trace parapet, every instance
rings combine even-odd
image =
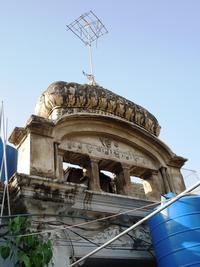
[[[138,125],[152,134],[159,137],[160,130],[160,126],[156,118],[149,112],[144,108],[112,92],[100,86],[96,85],[90,85],[86,84],[82,85],[77,83],[70,83],[59,81],[51,84],[43,94],[39,98],[36,105],[35,111],[36,115],[46,118],[56,120],[68,114],[87,113],[102,114],[110,116],[119,117],[134,124]]]

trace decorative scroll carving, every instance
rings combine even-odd
[[[145,109],[138,105],[122,97],[117,95],[110,91],[99,86],[85,85],[81,85],[76,83],[56,82],[49,86],[47,90],[42,94],[37,103],[35,111],[37,115],[47,118],[53,119],[57,119],[66,114],[81,112],[82,113],[86,112],[116,116],[120,117],[128,121],[135,123],[154,135],[158,136],[160,132],[160,127],[155,117]]]
[[[151,245],[151,241],[149,231],[146,226],[138,226],[134,231],[130,232],[128,236],[124,236],[119,239],[114,242],[116,243],[111,244],[111,247],[121,246],[124,247],[131,247],[135,249],[140,249],[138,248],[146,249],[150,247]],[[126,228],[122,228],[118,226],[111,226],[102,231],[90,238],[90,240],[98,244],[103,244],[109,240],[113,238],[122,232]]]
[[[101,137],[99,138],[103,146],[109,149],[110,147],[111,149],[111,142],[112,142],[110,138]]]

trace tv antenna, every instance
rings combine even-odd
[[[89,84],[94,85],[96,85],[93,68],[92,51],[92,44],[95,40],[97,43],[97,41],[100,37],[108,32],[106,28],[98,17],[91,11],[88,12],[83,14],[78,18],[71,23],[71,24],[67,25],[68,30],[70,30],[88,47],[89,51],[89,62],[90,72],[88,73],[83,72],[83,73],[87,78],[89,80]]]

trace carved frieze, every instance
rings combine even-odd
[[[82,85],[75,83],[68,83],[60,81],[61,82],[56,82],[50,85],[46,91],[41,95],[37,102],[35,111],[37,115],[54,120],[59,118],[66,114],[70,114],[79,112],[82,113],[94,113],[107,115],[116,116],[120,117],[128,121],[136,124],[142,127],[154,135],[158,136],[160,132],[160,127],[155,117],[145,109],[138,105],[102,87],[98,86],[86,85]]]
[[[141,249],[146,250],[144,249],[149,249],[151,245],[151,241],[149,231],[145,224],[142,226],[138,226],[135,230],[131,231],[128,235],[125,235],[120,238],[113,243],[109,244],[111,248],[117,248],[115,247],[122,248],[128,248]],[[121,227],[116,225],[113,225],[106,228],[102,231],[102,230],[96,233],[94,233],[94,229],[92,232],[89,227],[84,233],[84,237],[85,237],[92,242],[96,244],[103,244],[120,234],[120,233],[126,229],[125,227]]]
[[[102,137],[94,136],[78,136],[74,137],[68,137],[64,140],[60,144],[59,148],[66,151],[71,151],[83,154],[87,154],[91,157],[102,158],[106,158],[114,161],[118,161],[133,165],[151,169],[155,169],[155,165],[152,159],[137,149],[127,145],[123,143],[106,136],[100,136]]]

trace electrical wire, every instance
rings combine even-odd
[[[75,256],[75,252],[73,243],[70,236],[68,232],[68,230],[64,231],[64,232],[70,243],[71,251],[71,259],[70,259],[73,263],[76,259]]]
[[[24,234],[22,235],[17,235],[20,237],[24,236],[39,235],[49,233],[55,232],[61,230],[70,229],[76,227],[78,227],[84,225],[90,224],[92,223],[101,221],[112,218],[129,213],[135,211],[136,211],[149,207],[155,206],[161,203],[161,201],[157,202],[155,202],[147,205],[130,210],[126,211],[111,215],[105,217],[92,220],[88,222],[84,222],[68,226],[61,227],[56,229],[40,231],[31,233]]]
[[[147,244],[149,246],[145,250],[152,254],[150,250],[152,245],[151,243],[141,238],[137,237],[137,238],[133,236],[128,233],[125,235],[127,235],[132,239],[130,240],[134,241],[134,242],[139,240],[139,241]],[[68,230],[74,234],[85,240],[90,243],[98,247],[102,244],[99,243],[97,243],[95,242],[90,240],[89,238],[82,235],[71,229],[66,229]],[[62,222],[56,221],[50,221],[52,222],[47,221],[49,222],[44,222],[41,224],[48,225],[53,225],[54,227],[59,225],[61,224],[65,224],[65,225],[70,226],[69,224],[66,224]],[[123,225],[115,223],[112,223],[112,225],[117,225],[124,228],[128,228],[130,226],[126,225]],[[135,247],[133,248],[125,248],[128,250],[132,249],[136,250],[140,250],[139,248]],[[81,230],[87,231],[88,229],[83,228],[79,227],[75,227]],[[70,236],[68,232],[67,231],[68,237],[68,238],[70,241],[71,244],[72,242],[71,238]],[[40,221],[34,221],[36,223]],[[59,238],[59,241],[61,241],[61,238]],[[77,243],[77,239],[75,242]],[[92,229],[88,230],[91,231]],[[85,243],[82,244],[85,245]],[[72,244],[70,245],[71,247],[72,245]],[[70,246],[69,245],[65,245],[68,246]],[[108,247],[107,247],[108,249],[110,248]],[[112,249],[111,246],[110,249]],[[95,231],[97,230],[96,228]],[[65,230],[64,232],[66,233]],[[142,249],[143,250],[144,250],[144,248]]]
[[[188,192],[195,191],[193,190],[200,186],[200,181],[199,181],[193,185],[179,194],[175,197],[170,199],[169,201],[162,205],[160,207],[149,214],[147,215],[136,223],[131,226],[130,227],[119,234],[105,243],[101,246],[95,249],[72,264],[70,265],[71,267],[76,265],[98,252],[109,245],[113,242],[134,229],[138,226],[145,222],[166,208],[167,208],[175,202],[177,201],[184,196],[187,195]]]
[[[89,221],[76,224],[72,225],[68,225],[63,227],[57,227],[57,229],[54,229],[41,231],[30,233],[25,234],[21,235],[18,235],[19,237],[35,235],[40,235],[48,233],[57,232],[57,231],[69,229],[86,225],[96,222],[102,221],[122,215],[132,212],[144,209],[150,207],[155,206],[162,203],[162,201],[158,201],[160,202],[156,202],[146,205],[130,210],[129,210],[115,214],[100,218]],[[31,216],[29,217],[35,216],[39,216],[43,217],[48,215],[49,216],[57,216],[55,215],[50,214],[52,215],[45,214],[47,215],[35,214],[18,214],[14,215],[6,216],[1,216],[0,218],[8,218],[20,216],[20,217]],[[65,216],[59,215],[59,217],[71,217],[69,216]],[[87,219],[89,218],[85,218],[83,219]],[[82,219],[84,218],[82,217],[81,217]],[[80,218],[79,216],[78,218]],[[188,196],[188,193],[187,194]]]
[[[39,235],[49,233],[55,232],[61,230],[70,229],[76,227],[78,227],[84,225],[90,224],[92,223],[101,221],[112,218],[122,215],[132,212],[144,209],[145,208],[146,208],[158,205],[158,204],[165,203],[165,201],[158,201],[160,202],[156,202],[146,205],[130,210],[129,210],[115,214],[100,218],[92,220],[88,222],[84,222],[68,226],[61,227],[56,229],[40,231],[26,234],[21,235],[17,235],[20,237],[24,236]],[[188,195],[188,193],[187,193],[183,195]]]
[[[130,210],[129,210],[115,214],[100,218],[92,220],[88,222],[83,222],[76,224],[68,226],[61,227],[57,227],[57,229],[54,229],[41,231],[30,233],[24,234],[22,235],[18,235],[19,237],[35,235],[40,235],[48,233],[56,232],[62,230],[69,229],[81,226],[90,224],[95,222],[104,221],[104,220],[116,217],[122,215],[132,212],[144,209],[150,207],[155,206],[162,203],[162,201],[158,201],[160,202],[156,202],[146,205]],[[188,193],[187,194],[188,196]]]

